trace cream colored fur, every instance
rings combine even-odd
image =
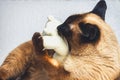
[[[73,77],[68,80],[114,80],[118,75],[119,77],[120,69],[120,48],[115,36],[111,28],[99,17],[94,14],[90,13],[92,14],[87,14],[87,16],[82,20],[86,23],[89,23],[94,24],[98,26],[101,32],[101,36],[99,42],[94,46],[90,44],[80,46],[82,47],[76,51],[74,47],[73,48],[70,55],[67,57],[65,62],[64,65],[65,70],[69,71],[71,73],[70,76]],[[72,53],[76,53],[77,55],[78,56],[72,55],[71,55]],[[74,44],[73,46],[75,46]]]

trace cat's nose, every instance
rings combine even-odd
[[[62,24],[57,27],[58,33],[62,34],[63,36],[67,37],[71,36],[72,32],[73,31],[71,31],[69,26],[65,24]]]

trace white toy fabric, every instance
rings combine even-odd
[[[62,62],[67,55],[69,51],[68,44],[65,38],[60,36],[57,31],[57,26],[61,24],[61,22],[57,20],[52,16],[50,16],[49,15],[48,20],[45,27],[43,31],[43,44],[46,50],[47,49],[54,49],[56,53],[53,55],[53,59],[54,58],[59,61]]]

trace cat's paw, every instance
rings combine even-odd
[[[39,54],[43,53],[44,48],[43,43],[43,39],[40,33],[39,32],[35,32],[33,35],[32,39],[33,45],[37,54]]]

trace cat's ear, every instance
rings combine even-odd
[[[104,20],[105,20],[105,16],[107,7],[105,0],[100,0],[95,7],[91,12],[92,13],[93,13],[99,16]]]

